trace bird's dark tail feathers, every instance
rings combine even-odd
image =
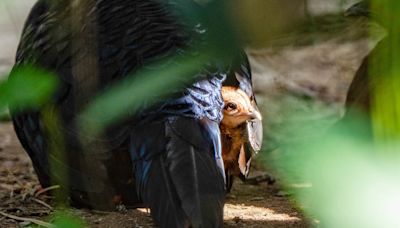
[[[202,127],[198,120],[178,117],[172,120],[170,119],[163,123],[163,139],[159,138],[158,142],[151,140],[145,140],[152,143],[147,144],[147,148],[151,153],[160,148],[160,144],[164,146],[162,153],[155,155],[153,153],[152,159],[146,159],[136,162],[136,172],[143,176],[137,176],[138,180],[143,180],[138,184],[139,188],[139,193],[142,197],[144,202],[150,207],[152,216],[160,227],[223,227],[223,209],[225,196],[224,191],[224,181],[220,171],[215,161],[214,146],[209,138],[211,134],[207,134],[206,129]],[[147,133],[156,129],[147,127],[148,131],[142,132],[141,136],[152,137]],[[217,129],[219,124],[214,124]]]

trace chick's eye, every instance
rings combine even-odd
[[[227,105],[226,103],[225,109],[228,109],[233,110],[237,109],[237,105],[233,103],[228,103]]]

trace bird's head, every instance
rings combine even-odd
[[[261,120],[262,118],[261,113],[257,110],[256,106],[249,96],[243,91],[241,89],[229,86],[223,86],[222,89],[222,96],[224,101],[224,105],[223,114],[222,124],[228,127],[233,128],[238,126],[249,120],[253,120],[256,119]]]

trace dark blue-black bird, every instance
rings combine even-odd
[[[225,194],[224,167],[221,155],[221,143],[219,126],[224,105],[221,94],[221,85],[235,86],[241,89],[254,100],[249,63],[244,52],[239,50],[230,63],[222,64],[217,60],[212,59],[194,75],[187,75],[195,79],[181,90],[171,91],[168,97],[105,129],[103,134],[94,138],[81,132],[77,123],[78,116],[95,97],[112,85],[142,69],[150,69],[149,65],[176,54],[185,55],[187,48],[195,44],[208,28],[200,29],[198,24],[186,24],[170,9],[176,9],[174,1],[148,0],[115,0],[55,1],[39,0],[33,8],[26,22],[18,49],[14,70],[23,65],[33,65],[54,73],[59,77],[60,85],[50,103],[36,109],[22,110],[12,110],[13,123],[18,137],[29,155],[42,186],[46,187],[57,182],[57,177],[52,177],[52,165],[64,167],[68,177],[68,195],[72,204],[79,207],[109,209],[113,207],[113,197],[120,196],[124,204],[131,206],[145,206],[150,208],[152,216],[160,227],[221,227],[223,223],[223,210]],[[54,115],[59,119],[56,132],[49,131],[46,121]],[[54,146],[61,146],[66,153],[65,159],[49,153]],[[249,133],[254,138],[247,143],[258,151],[260,136]],[[260,129],[260,124],[249,124],[247,129]],[[53,133],[62,138],[63,143],[56,144]],[[90,138],[90,144],[81,144],[84,138]]]

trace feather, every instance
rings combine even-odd
[[[221,227],[223,222],[224,188],[223,178],[214,158],[215,157],[214,146],[207,129],[212,128],[218,129],[218,125],[210,120],[208,128],[203,127],[204,123],[189,118],[175,117],[153,123],[136,128],[133,134],[131,154],[134,159],[134,164],[139,188],[139,194],[143,199],[144,203],[150,207],[152,216],[160,227],[211,227]],[[151,165],[147,156],[153,152]],[[146,148],[147,152],[141,153],[139,148]],[[161,133],[154,137],[154,129]]]

